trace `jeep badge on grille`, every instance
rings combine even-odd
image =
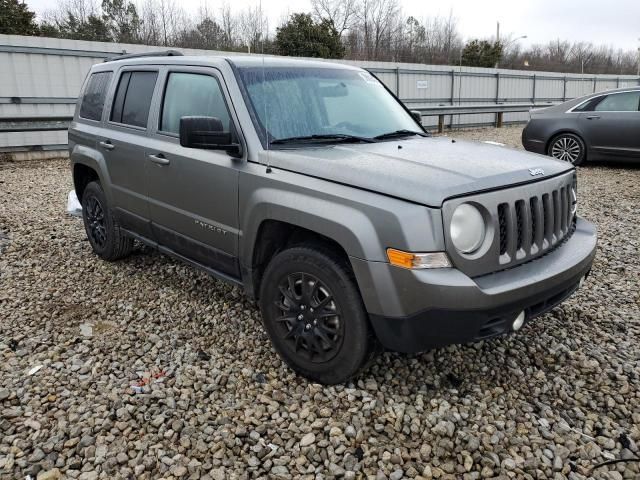
[[[544,170],[541,168],[530,168],[529,171],[531,176],[544,175]]]

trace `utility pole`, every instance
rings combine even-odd
[[[640,45],[638,48],[638,60],[637,71],[637,75],[640,79]],[[640,43],[640,38],[638,40]]]
[[[500,23],[501,22],[497,21],[496,38],[496,42],[495,46],[497,47],[500,43]],[[498,69],[499,65],[499,59],[495,62],[494,68]]]

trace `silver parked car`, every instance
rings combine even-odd
[[[640,160],[640,86],[596,93],[582,97],[551,107],[531,111],[531,117],[522,134],[522,143],[526,150],[549,155],[577,166],[588,160],[612,160],[616,161],[629,160]]]

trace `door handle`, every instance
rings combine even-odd
[[[116,146],[112,144],[110,140],[107,140],[99,142],[99,145],[106,150],[113,150],[115,147]]]
[[[600,119],[601,117],[598,115],[590,115],[586,117],[588,120]]]
[[[148,155],[152,162],[153,162],[159,165],[168,165],[171,163],[170,162],[163,154],[159,153],[160,154],[152,154]]]

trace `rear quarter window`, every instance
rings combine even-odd
[[[112,72],[97,72],[90,75],[90,77],[82,97],[79,115],[81,118],[98,121],[101,120],[107,90],[112,76]]]

